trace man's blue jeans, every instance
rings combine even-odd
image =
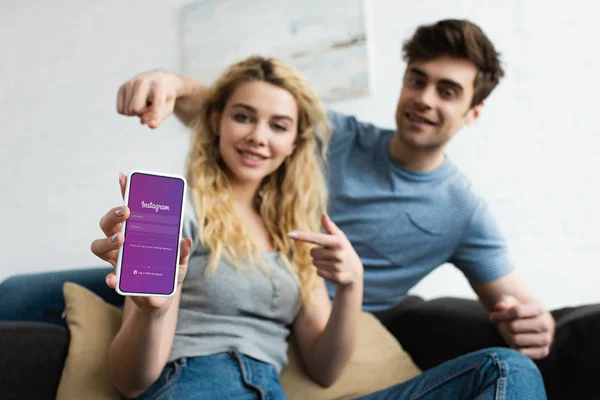
[[[445,362],[408,381],[360,398],[360,400],[383,400],[400,399],[423,400],[446,399],[500,400],[509,399],[546,399],[546,393],[541,375],[537,367],[530,359],[518,352],[505,348],[490,348],[473,352]]]
[[[30,321],[56,323],[65,327],[66,323],[62,316],[65,307],[62,289],[63,283],[67,281],[76,283],[89,289],[109,303],[119,307],[123,306],[124,298],[106,285],[105,280],[106,275],[112,271],[112,267],[95,268],[49,272],[45,273],[16,275],[0,282],[0,321]]]

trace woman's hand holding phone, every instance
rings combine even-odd
[[[100,258],[108,262],[116,269],[120,247],[123,247],[124,239],[122,232],[122,223],[129,218],[130,212],[128,206],[120,206],[112,209],[101,218],[100,223],[100,227],[106,236],[105,238],[94,240],[91,245],[91,249],[94,254]],[[152,311],[167,310],[173,298],[171,297],[135,296],[129,296],[134,303],[143,310]],[[178,269],[178,278],[177,286],[179,291],[186,274],[188,261],[192,242],[189,238],[180,240],[180,255]],[[106,282],[109,287],[115,289],[118,281],[115,271],[106,276]],[[121,174],[119,180],[122,195],[124,198],[127,182],[127,176]]]

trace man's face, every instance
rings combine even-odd
[[[396,112],[396,121],[400,138],[403,144],[411,148],[426,150],[432,150],[444,147],[462,126],[477,120],[482,104],[471,109],[471,103],[474,92],[474,83],[477,72],[476,66],[470,61],[446,57],[442,57],[427,61],[414,61],[409,64],[405,74]]]

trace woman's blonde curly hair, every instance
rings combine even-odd
[[[211,124],[211,115],[215,112],[222,113],[227,102],[237,87],[246,82],[259,81],[268,83],[284,89],[294,96],[298,109],[298,128],[295,149],[279,168],[262,181],[260,200],[256,204],[276,250],[298,279],[303,304],[308,304],[310,292],[317,278],[310,254],[310,245],[290,239],[287,234],[295,230],[318,231],[320,227],[320,216],[326,211],[327,193],[322,167],[331,132],[325,111],[316,93],[308,82],[297,70],[274,59],[253,56],[230,66],[210,88],[200,113],[194,121],[191,151],[188,156],[186,176],[190,187],[199,224],[199,236],[202,244],[211,250],[207,273],[214,272],[219,260],[224,257],[237,265],[242,258],[253,260],[260,259],[260,253],[248,235],[235,211],[230,192],[230,179],[225,165],[218,155],[218,138]]]

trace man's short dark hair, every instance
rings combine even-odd
[[[416,61],[427,61],[444,56],[471,61],[477,67],[478,71],[474,84],[474,95],[471,103],[471,107],[478,105],[489,96],[504,75],[498,53],[489,39],[477,25],[467,20],[448,19],[437,22],[433,24],[420,26],[412,37],[403,44],[403,58],[405,62],[410,63]]]

